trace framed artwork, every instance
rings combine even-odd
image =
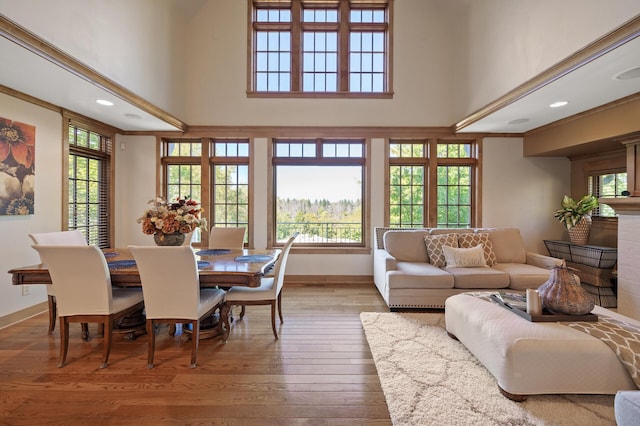
[[[35,152],[35,126],[0,117],[0,215],[29,215],[34,214],[34,190],[35,176],[34,172]]]

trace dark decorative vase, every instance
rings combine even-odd
[[[594,301],[587,291],[583,289],[573,273],[564,267],[554,267],[551,272],[550,278],[543,284],[538,289],[543,308],[556,313],[575,315],[585,315],[591,312],[594,307]]]
[[[154,236],[154,240],[157,246],[178,246],[182,245],[185,239],[185,234],[181,233],[166,234],[162,233],[155,233]]]

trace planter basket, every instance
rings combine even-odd
[[[588,215],[584,215],[577,224],[568,230],[570,240],[573,244],[584,245],[588,244],[588,243],[592,221],[591,217]]]

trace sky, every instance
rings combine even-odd
[[[305,166],[277,166],[277,197],[284,199],[307,199],[312,200],[326,199],[332,202],[343,200],[359,200],[362,196],[362,168],[358,166],[319,166],[315,167]]]

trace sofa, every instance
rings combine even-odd
[[[444,308],[446,299],[450,296],[468,291],[489,291],[506,289],[524,292],[528,288],[536,288],[549,279],[551,268],[562,265],[563,260],[527,251],[520,232],[517,228],[436,228],[402,229],[383,227],[374,227],[374,282],[390,310],[407,309]]]

